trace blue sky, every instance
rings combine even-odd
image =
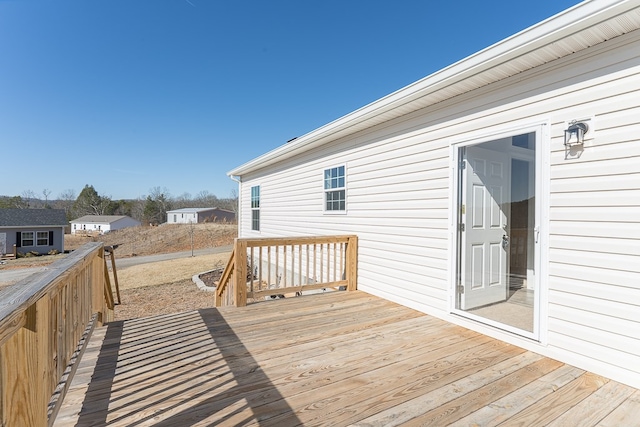
[[[51,191],[50,199],[71,188],[78,194],[86,183],[94,186],[98,193],[116,199],[144,197],[154,187],[167,188],[172,196],[206,191],[224,199],[237,186],[225,175],[228,170],[432,73],[578,3],[574,0],[487,0],[483,1],[373,0],[224,0],[0,0],[0,195],[16,196],[30,190],[40,196],[45,188]]]

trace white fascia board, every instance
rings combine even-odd
[[[602,22],[634,9],[640,7],[640,0],[587,0],[453,64],[401,89],[367,105],[248,162],[228,172],[228,176],[237,177],[288,158],[331,140],[331,135],[372,119],[401,106],[406,105],[418,99],[461,82],[477,74],[493,68],[498,68],[512,60],[580,32]],[[425,108],[423,103],[418,108]]]

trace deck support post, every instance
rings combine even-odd
[[[347,291],[352,291],[357,290],[357,265],[358,243],[358,237],[355,235],[349,237],[347,245],[346,254],[346,278],[348,282],[347,287]]]
[[[234,243],[234,251],[236,255],[235,264],[235,282],[234,286],[235,296],[235,307],[245,307],[247,303],[247,241],[242,239],[236,239]]]

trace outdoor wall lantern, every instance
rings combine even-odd
[[[587,124],[583,122],[579,122],[575,121],[570,122],[568,128],[564,132],[564,146],[570,147],[576,145],[584,145],[584,136],[588,131],[589,128]]]

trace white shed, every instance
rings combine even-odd
[[[228,174],[240,180],[239,235],[245,237],[353,234],[359,235],[358,289],[636,387],[640,387],[640,6],[638,1],[591,0],[582,3],[234,169]]]
[[[127,216],[115,215],[86,215],[71,221],[71,234],[83,234],[87,233],[91,234],[95,233],[102,234],[129,227],[141,226],[141,222]]]
[[[206,222],[235,222],[235,212],[215,207],[213,208],[185,208],[167,211],[167,224],[173,224],[203,223]]]

